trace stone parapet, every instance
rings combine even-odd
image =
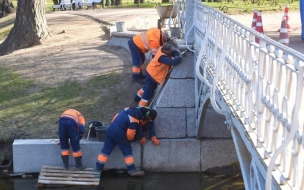
[[[158,172],[200,172],[212,167],[226,166],[237,161],[234,147],[231,139],[222,139],[202,140],[200,141],[193,138],[187,138],[183,139],[160,139],[160,145],[155,147],[149,139],[147,142],[142,148],[138,142],[131,143],[136,167],[142,167],[145,171]],[[62,166],[60,147],[56,144],[58,140],[54,139],[18,139],[13,142],[14,173],[39,173],[43,165],[56,166]],[[95,168],[97,157],[103,146],[103,142],[81,140],[81,147],[83,151],[83,163],[86,167]],[[111,154],[105,165],[105,169],[126,169],[123,156],[118,147],[116,147]],[[69,161],[70,168],[76,165],[72,156],[70,156]]]

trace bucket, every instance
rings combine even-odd
[[[107,127],[105,126],[97,126],[99,127],[95,127],[97,138],[98,141],[103,142],[105,141],[106,135],[106,131]]]
[[[117,32],[125,32],[126,30],[125,22],[116,22],[116,26]]]
[[[97,138],[96,129],[94,128],[104,126],[104,124],[100,121],[89,121],[87,125],[88,127],[88,132],[89,130],[88,135],[88,137],[91,138]]]

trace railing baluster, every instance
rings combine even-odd
[[[195,0],[195,5],[193,25],[194,35],[194,47],[196,55],[195,71],[197,83],[196,107],[197,126],[201,116],[205,100],[210,97],[211,104],[217,112],[226,116],[228,126],[232,125],[229,120],[232,116],[239,119],[232,121],[244,126],[245,132],[249,136],[247,140],[251,140],[255,150],[251,150],[248,144],[252,158],[251,169],[256,175],[252,175],[251,188],[265,189],[278,188],[276,184],[304,190],[303,159],[304,139],[303,135],[304,127],[304,102],[303,98],[304,90],[303,80],[304,56],[268,38],[257,32],[238,23],[222,13]],[[219,105],[216,101],[216,95],[225,99],[229,109]],[[266,180],[264,186],[257,176],[261,172]],[[267,171],[259,165],[259,161],[268,167]],[[259,43],[254,42],[257,36]],[[244,131],[238,128],[241,134]]]

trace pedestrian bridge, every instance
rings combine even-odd
[[[182,38],[174,40],[179,48],[188,51],[180,64],[174,67],[166,83],[160,87],[152,105],[159,112],[156,121],[156,132],[161,142],[161,146],[154,146],[149,140],[143,148],[137,143],[132,143],[132,147],[136,166],[142,166],[146,171],[163,172],[174,172],[203,171],[212,167],[228,165],[238,160],[240,164],[246,189],[258,190],[283,189],[304,189],[303,160],[303,150],[304,140],[303,135],[304,121],[302,117],[304,112],[303,85],[304,56],[303,55],[248,28],[212,8],[202,5],[200,1],[187,0],[178,3],[179,10],[178,17],[178,23]],[[14,172],[39,172],[42,165],[62,165],[60,157],[53,157],[61,154],[56,140],[48,139],[42,139],[34,140],[15,140],[13,145],[14,167]],[[84,164],[89,167],[95,167],[96,157],[102,146],[103,142],[81,140],[81,145],[84,151]],[[120,151],[117,147],[106,164],[104,168],[126,168]],[[115,41],[110,41],[109,45],[127,46],[122,39]],[[73,163],[72,157],[69,163]]]
[[[203,123],[209,103],[217,113],[225,116],[225,124],[231,133],[241,168],[246,189],[304,189],[303,161],[304,139],[304,121],[303,117],[304,109],[304,55],[273,40],[233,20],[228,16],[210,7],[204,5],[199,1],[178,2],[181,11],[178,16],[182,34],[185,43],[179,47],[185,47],[194,54],[195,115],[196,121],[197,139],[201,139],[201,133],[204,128]]]

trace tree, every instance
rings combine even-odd
[[[9,54],[16,50],[24,48],[33,46],[41,43],[48,35],[48,31],[46,19],[45,14],[45,0],[18,0],[16,16],[15,22],[13,27],[8,36],[2,44],[0,44],[0,56],[3,55]]]

